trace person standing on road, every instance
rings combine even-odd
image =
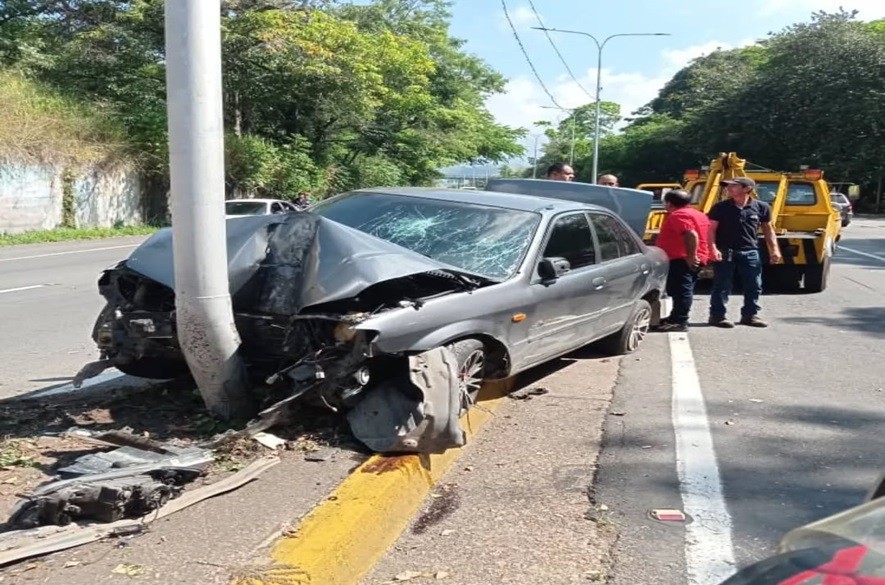
[[[575,172],[571,166],[562,162],[558,162],[553,164],[548,168],[546,176],[547,180],[566,181],[570,182],[574,180]]]
[[[767,323],[758,317],[760,309],[759,300],[762,290],[762,263],[759,250],[758,231],[761,226],[768,250],[770,262],[775,265],[782,260],[771,220],[771,209],[768,204],[749,196],[756,185],[752,178],[741,177],[721,182],[726,187],[729,198],[716,204],[709,212],[711,252],[713,262],[714,276],[711,297],[709,324],[724,328],[731,328],[735,325],[726,317],[728,300],[736,271],[742,283],[744,299],[740,324],[756,327],[768,327]]]
[[[615,175],[609,174],[602,174],[597,179],[597,184],[599,185],[613,187],[619,187],[618,179]]]
[[[667,192],[663,198],[667,215],[662,224],[655,244],[665,251],[669,260],[669,270],[666,285],[666,292],[672,299],[672,310],[669,316],[663,319],[657,330],[664,332],[678,332],[687,331],[689,315],[693,300],[693,295],[700,267],[708,261],[710,224],[706,215],[690,206],[691,196],[686,190],[675,189]]]

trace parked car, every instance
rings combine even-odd
[[[287,397],[302,396],[341,410],[360,404],[371,394],[386,404],[369,410],[415,417],[412,406],[400,403],[415,392],[404,390],[416,358],[434,366],[439,384],[421,389],[426,399],[447,381],[457,389],[442,392],[427,416],[457,422],[459,407],[476,394],[483,379],[509,376],[598,340],[614,353],[629,353],[638,349],[649,328],[653,307],[662,294],[668,265],[664,252],[648,246],[616,215],[605,208],[569,201],[503,193],[416,189],[371,189],[342,194],[312,207],[311,212],[246,218],[228,224],[229,279],[236,324],[242,340],[241,352],[252,376],[280,387]],[[171,230],[159,231],[121,263],[103,274],[98,285],[107,302],[92,333],[106,363],[137,377],[170,378],[188,371],[176,339]],[[359,437],[375,450],[427,450],[427,445],[385,436],[374,442],[363,437],[379,431],[377,425]],[[456,392],[453,409],[437,402],[451,399]],[[350,426],[361,425],[357,407]],[[412,378],[411,385],[433,384]]]
[[[864,503],[844,511],[790,531],[781,541],[776,554],[744,568],[720,585],[782,585],[843,584],[872,585],[885,582],[885,473],[875,483]]]
[[[288,201],[275,199],[233,199],[225,201],[225,213],[227,217],[233,217],[255,215],[265,215],[282,213],[286,213],[297,210],[296,206]]]
[[[832,205],[839,210],[841,217],[841,223],[842,227],[848,226],[853,218],[853,207],[849,198],[845,194],[838,192],[831,192],[830,194]]]

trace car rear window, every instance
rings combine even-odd
[[[535,234],[541,216],[535,213],[466,203],[379,193],[353,193],[319,204],[311,210],[315,213],[465,271],[496,280],[507,279],[516,272]]]
[[[229,201],[225,203],[226,215],[257,215],[266,213],[267,206],[265,202],[245,201]]]

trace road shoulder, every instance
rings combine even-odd
[[[589,494],[595,471],[602,426],[617,375],[619,359],[613,358],[568,356],[533,374],[535,379],[514,394],[527,399],[510,399],[451,471],[444,476],[424,503],[422,511],[362,584],[379,585],[416,574],[438,579],[450,584],[477,585],[504,583],[571,583],[606,582],[610,566],[609,551],[617,536],[614,528],[592,504]],[[531,392],[543,388],[546,394]]]

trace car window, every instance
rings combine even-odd
[[[584,213],[577,213],[558,218],[555,222],[549,239],[544,251],[543,257],[547,258],[560,257],[567,259],[573,269],[596,263],[596,253],[590,226]]]
[[[285,211],[284,206],[280,203],[273,203],[271,206],[271,213],[281,213]]]
[[[779,182],[757,182],[755,190],[759,199],[764,202],[771,204],[775,199],[779,185]]]
[[[788,187],[786,205],[814,205],[817,201],[813,184],[807,183],[797,183],[791,182]]]
[[[789,182],[788,187],[785,205],[814,205],[816,202],[816,196],[814,190],[814,185],[810,183],[794,182]],[[756,192],[760,200],[770,204],[772,204],[776,196],[779,182],[758,182],[756,186]]]
[[[603,262],[639,253],[640,249],[635,239],[629,229],[612,216],[600,214],[591,214],[591,221],[595,230],[599,243],[600,261]]]
[[[238,200],[236,201],[227,201],[225,204],[225,211],[227,215],[260,215],[266,213],[266,204],[263,202],[259,202],[247,200]]]
[[[312,209],[314,213],[388,241],[451,266],[495,280],[507,279],[515,274],[535,236],[541,217],[536,213],[463,202],[381,193],[356,192],[320,203]]]

